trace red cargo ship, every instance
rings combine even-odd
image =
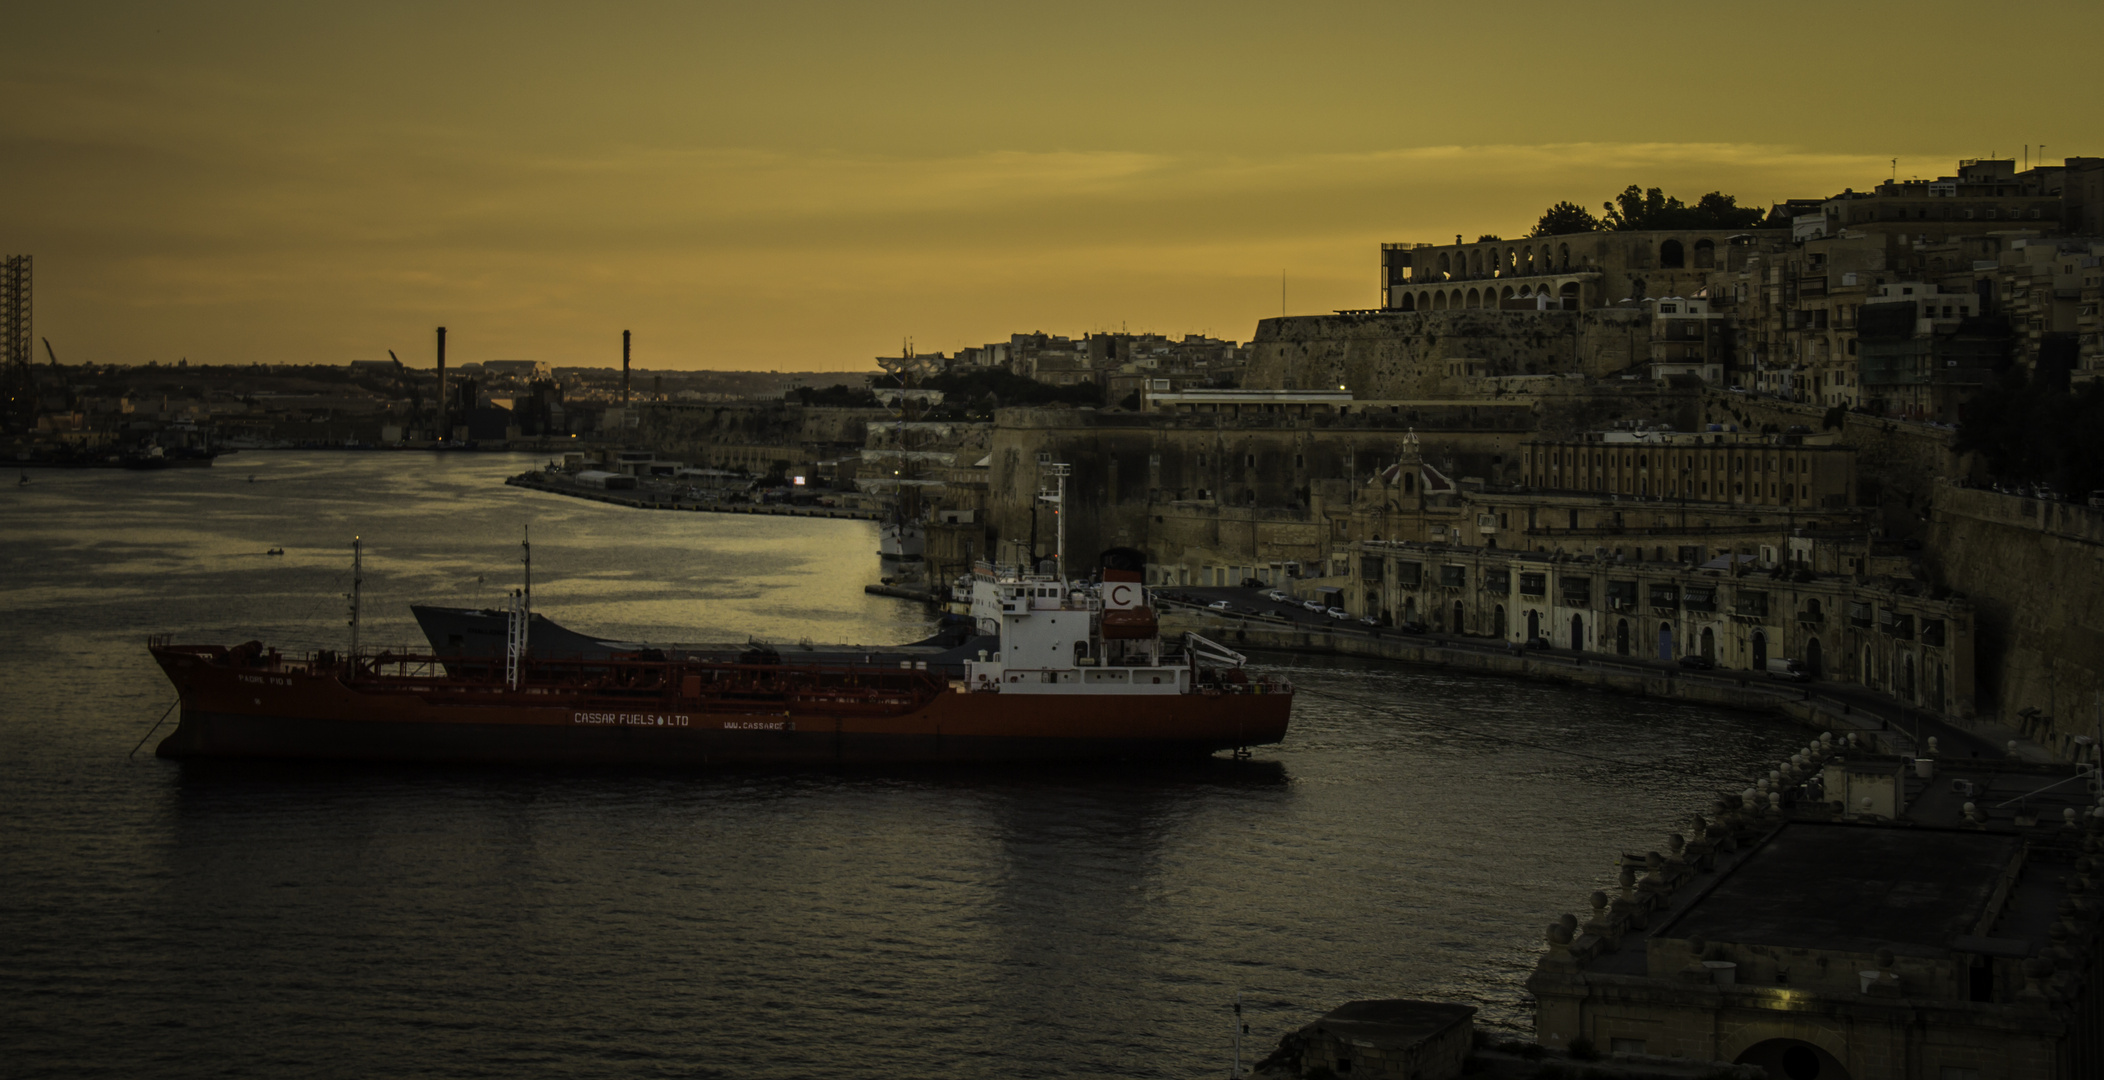
[[[1162,641],[1138,571],[1106,567],[1100,585],[1073,585],[1055,575],[999,574],[983,563],[970,578],[975,618],[999,628],[1000,649],[968,663],[957,680],[917,667],[784,665],[764,653],[723,663],[647,652],[594,658],[538,657],[524,638],[531,615],[518,604],[508,651],[500,660],[358,652],[289,657],[256,641],[233,647],[150,643],[151,651],[182,696],[180,725],[156,750],[163,757],[249,757],[472,762],[622,763],[680,765],[811,762],[1036,761],[1198,755],[1280,742],[1288,725],[1293,689],[1283,679],[1247,672],[1243,656],[1192,634],[1173,644]]]

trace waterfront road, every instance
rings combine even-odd
[[[1833,717],[1838,726],[1878,730],[1892,743],[1911,750],[1935,737],[1939,755],[1954,757],[2004,757],[2015,734],[1994,724],[1965,724],[1857,684],[1820,679],[1802,684],[1775,679],[1761,672],[1723,668],[1707,670],[1684,668],[1678,662],[1551,647],[1529,647],[1524,652],[1536,659],[1720,686],[1765,685],[1770,692],[1797,690],[1822,713]],[[1166,587],[1155,591],[1156,601],[1166,607],[1198,611],[1228,623],[1295,627],[1314,632],[1363,635],[1375,638],[1408,637],[1445,649],[1510,654],[1522,646],[1486,636],[1368,625],[1356,617],[1340,619],[1306,607],[1299,600],[1273,601],[1265,588],[1217,587]],[[2036,760],[2051,760],[2042,747],[2018,739],[2019,755]],[[1224,601],[1227,610],[1211,607]]]

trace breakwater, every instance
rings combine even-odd
[[[734,503],[715,499],[683,497],[675,493],[642,489],[626,491],[586,487],[564,477],[540,473],[527,473],[507,478],[505,484],[542,492],[638,509],[867,520],[877,520],[878,511],[856,508],[811,506],[765,503]]]

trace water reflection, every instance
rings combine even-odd
[[[33,513],[0,514],[0,648],[10,659],[0,696],[0,858],[11,878],[0,898],[0,1011],[18,1018],[0,1048],[21,1071],[502,1075],[531,1070],[750,1076],[1217,1075],[1229,1056],[1227,1005],[1242,990],[1261,1040],[1350,998],[1404,994],[1477,1003],[1487,1027],[1529,1022],[1521,985],[1546,922],[1610,879],[1616,853],[1653,849],[1696,807],[1803,736],[1761,718],[1440,672],[1268,657],[1305,688],[1288,741],[1249,763],[1215,759],[1178,769],[738,771],[717,772],[175,763],[123,757],[171,696],[140,644],[146,633],[340,646],[351,533],[367,536],[371,641],[414,641],[409,601],[490,604],[516,583],[519,525],[532,520],[540,606],[566,625],[629,638],[902,641],[926,632],[921,608],[860,592],[876,567],[869,523],[634,512],[509,489],[497,481],[530,461],[317,454],[256,456],[227,470],[52,477]]]

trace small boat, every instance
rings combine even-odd
[[[283,547],[272,547],[265,552],[266,556],[281,556],[285,554]]]

